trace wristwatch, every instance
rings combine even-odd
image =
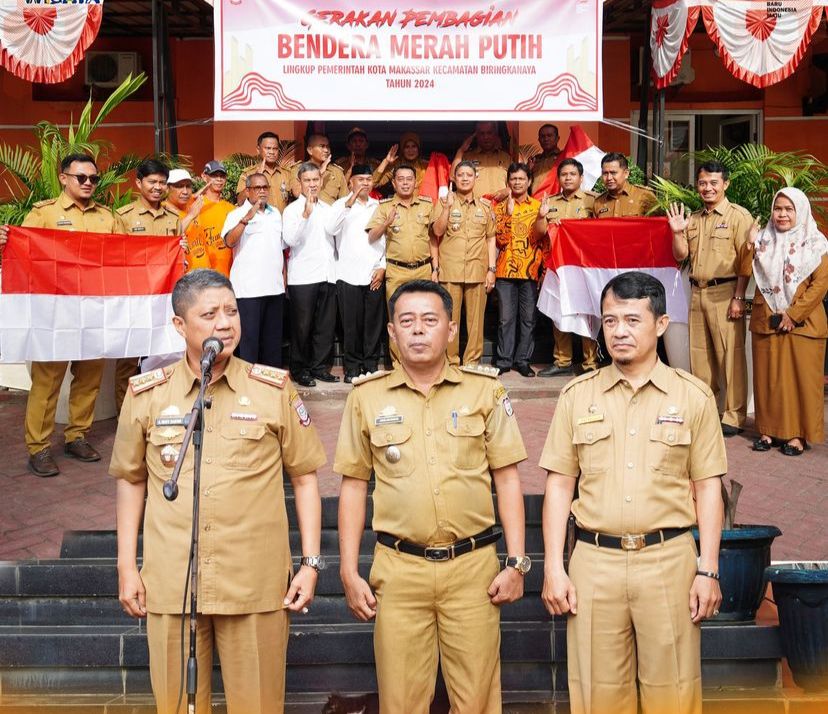
[[[492,273],[496,273],[496,266],[492,265],[490,265],[491,266],[488,266],[487,270]]]
[[[529,556],[522,556],[506,557],[504,561],[504,567],[511,567],[517,570],[521,575],[525,575],[531,570],[531,560]]]
[[[318,572],[325,569],[326,565],[325,559],[323,555],[317,555],[315,556],[303,556],[300,561],[300,565],[310,567],[314,569]]]

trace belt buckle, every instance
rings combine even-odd
[[[439,562],[451,560],[453,548],[451,547],[426,547],[424,554],[425,559],[434,562]]]
[[[709,287],[710,283],[710,281],[706,280],[699,280],[697,281],[698,285],[698,289],[705,289]]]
[[[637,551],[641,549],[645,546],[645,534],[634,534],[626,533],[621,536],[621,549],[627,551]]]

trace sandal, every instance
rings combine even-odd
[[[784,443],[780,448],[781,454],[788,456],[801,456],[805,451],[810,449],[810,447],[806,441],[802,440],[803,442],[803,447],[799,448],[793,445],[788,442]]]
[[[770,450],[773,446],[773,439],[769,437],[767,441],[761,436],[754,440],[752,446],[752,450],[758,452],[766,452]]]

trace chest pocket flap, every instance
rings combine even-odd
[[[691,442],[691,434],[690,430],[679,425],[671,424],[658,424],[652,426],[650,432],[650,440],[662,443],[667,446],[689,445]]]
[[[485,422],[482,415],[474,414],[476,415],[458,416],[455,427],[454,419],[450,418],[446,421],[447,427],[447,431],[454,436],[479,436],[484,433],[485,427]]]
[[[381,447],[402,444],[409,440],[412,434],[412,430],[409,426],[401,424],[379,426],[371,430],[371,443],[376,447]]]
[[[576,426],[573,434],[573,444],[580,445],[590,445],[607,438],[611,433],[612,428],[610,422],[597,422],[595,423],[585,424]]]
[[[223,424],[221,428],[221,436],[227,439],[234,440],[259,440],[264,436],[265,428],[264,424],[249,423],[238,420],[230,423]]]
[[[612,454],[612,439],[609,438],[612,432],[611,422],[606,421],[579,425],[574,428],[572,443],[577,450],[581,472],[585,474],[598,472],[606,470],[610,465]]]

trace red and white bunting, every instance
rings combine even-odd
[[[700,8],[689,4],[684,0],[654,0],[652,5],[651,20],[650,45],[652,57],[652,73],[654,84],[657,89],[663,89],[671,83],[678,73],[691,36],[698,21]]]
[[[0,65],[16,76],[29,82],[58,83],[72,76],[88,48],[96,38],[101,24],[103,9],[103,0],[95,2],[77,3],[0,3]]]

